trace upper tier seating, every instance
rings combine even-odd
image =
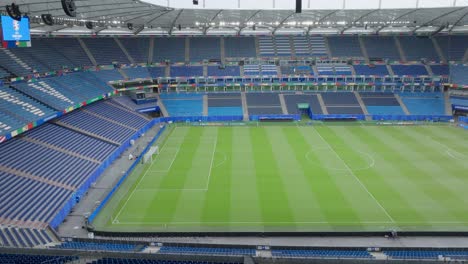
[[[119,71],[115,69],[110,69],[112,70],[104,70],[90,71],[90,73],[94,75],[98,78],[106,83],[110,81],[113,81],[124,80],[124,78],[120,73]]]
[[[18,90],[35,98],[57,110],[61,111],[76,104],[113,91],[112,88],[91,74],[86,72],[79,72],[56,77],[46,78],[38,80],[37,82],[19,83],[14,84],[14,87]]]
[[[2,130],[6,131],[10,131],[23,126],[27,123],[33,122],[38,120],[43,119],[54,114],[55,110],[44,105],[9,87],[0,86],[0,121],[11,128],[4,127]]]
[[[403,110],[398,101],[393,93],[388,93],[366,92],[360,92],[360,95],[370,115],[405,115]]]
[[[35,69],[40,72],[44,72],[54,70],[59,70],[65,67],[73,68],[74,67],[83,66],[67,57],[67,55],[61,47],[57,47],[62,43],[55,43],[56,38],[34,38],[31,40],[32,44],[32,48],[25,48],[11,49],[9,50],[22,60]],[[88,61],[84,60],[87,66],[91,63]],[[69,52],[71,50],[65,50],[65,52]],[[81,46],[76,48],[81,49]]]
[[[276,36],[275,38],[275,42],[276,46],[277,56],[282,57],[291,57],[291,48],[289,36]]]
[[[204,60],[215,60],[220,61],[221,55],[220,38],[214,37],[200,37],[198,38],[190,38],[190,61],[195,62],[201,62]]]
[[[386,58],[392,60],[401,60],[400,55],[397,48],[393,37],[371,36],[363,37],[364,42],[369,58]]]
[[[221,67],[215,66],[208,66],[207,68],[208,72],[208,76],[240,76],[240,70],[239,66],[225,66],[224,69],[219,68]]]
[[[29,255],[23,254],[25,255],[19,254],[0,254],[0,263],[15,264],[27,264],[50,263],[67,263],[71,261],[77,260],[80,259],[76,256],[68,256],[46,255]]]
[[[68,58],[72,63],[73,61],[73,66],[88,66],[92,64],[87,55],[76,38],[51,38],[49,39],[41,40],[52,48],[56,52],[62,53],[64,57]]]
[[[438,75],[447,76],[450,74],[449,70],[449,66],[447,65],[430,65],[430,67],[434,75]]]
[[[110,65],[116,62],[123,64],[129,64],[130,62],[127,57],[119,46],[113,38],[82,38],[87,47],[90,51],[95,59],[98,65]]]
[[[461,85],[468,85],[468,73],[467,75],[468,70],[468,66],[462,65],[451,65],[450,70],[451,70],[451,74],[452,82],[453,83]]]
[[[258,39],[260,55],[262,57],[273,57],[276,55],[274,43],[272,37],[259,37]]]
[[[422,57],[431,61],[440,61],[439,57],[430,38],[407,36],[400,36],[399,39],[401,46],[406,57],[407,61],[419,61]]]
[[[16,61],[11,58],[8,54],[8,53],[13,54],[8,50],[1,47],[0,48],[0,66],[1,66],[11,72],[17,76],[26,76],[31,75],[33,70],[29,65],[25,64],[21,64],[21,65]]]
[[[436,37],[436,39],[447,61],[461,61],[468,47],[468,36],[454,35],[450,36],[440,36]]]
[[[168,246],[164,246],[160,249],[159,253],[174,254],[189,254],[193,255],[194,254],[217,255],[229,255],[227,256],[246,255],[251,256],[255,255],[256,251],[255,249],[245,248],[230,248],[212,247],[208,248],[200,247],[184,247]]]
[[[315,57],[328,57],[327,49],[325,40],[323,36],[309,36],[310,45],[311,49],[311,55]]]
[[[155,38],[154,40],[153,63],[158,62],[164,62],[165,60],[169,60],[173,63],[180,62],[185,62],[185,38]]]
[[[374,257],[365,250],[350,250],[328,249],[282,249],[280,250],[275,248],[272,252],[272,256],[277,257],[296,257],[305,258],[309,257],[322,258],[364,258],[369,259]]]
[[[153,78],[166,77],[165,73],[166,67],[148,67],[148,71],[149,71],[151,77]]]
[[[173,77],[194,77],[203,76],[203,66],[171,66],[170,71],[170,76]]]
[[[0,247],[33,247],[50,243],[54,242],[54,238],[44,229],[36,229],[22,228],[10,226],[0,226]]]
[[[225,53],[225,57],[230,58],[251,58],[256,57],[255,41],[255,37],[225,37],[224,40]]]
[[[444,97],[442,93],[400,93],[403,102],[407,107],[410,114],[415,115],[445,115],[445,110]]]
[[[393,71],[395,75],[403,76],[404,75],[416,76],[421,75],[428,75],[428,73],[424,65],[391,65]]]
[[[292,37],[293,41],[293,46],[295,51],[295,55],[298,57],[306,57],[310,56],[310,51],[309,40],[307,36],[294,36]]]
[[[127,252],[131,252],[140,251],[143,247],[142,245],[132,244],[110,243],[100,242],[93,242],[73,241],[64,242],[58,245],[53,248],[62,249],[82,250],[97,251],[110,251]]]
[[[164,105],[171,116],[202,116],[203,112],[203,99],[202,95],[194,94],[161,94],[160,96],[163,101]]]
[[[247,93],[246,96],[248,108],[249,115],[277,114],[283,114],[278,94],[274,93]]]
[[[238,93],[225,93],[221,94],[208,94],[208,116],[242,116],[243,112],[241,99],[241,95]]]
[[[321,95],[323,99],[325,105],[329,114],[363,114],[362,108],[360,106],[354,93],[346,92],[334,92],[332,93],[322,93]]]
[[[382,76],[389,75],[386,65],[353,65],[356,75],[371,75]]]
[[[149,38],[145,38],[139,37],[137,38],[119,38],[119,39],[121,43],[132,58],[134,59],[135,63],[147,63],[148,61],[149,46],[150,44]]]
[[[363,57],[358,37],[352,36],[343,36],[335,37],[329,36],[331,37],[327,37],[332,57],[345,57],[343,58],[350,57],[361,58]]]
[[[149,71],[148,73],[148,68],[144,67],[139,67],[135,68],[125,68],[121,70],[131,79],[139,79],[139,78],[143,79],[147,79],[151,78]]]
[[[301,95],[289,94],[285,94],[284,97],[288,112],[288,114],[300,114],[301,112],[298,108],[298,104],[302,103],[306,103],[309,104],[310,108],[311,109],[313,114],[323,114],[321,107],[316,94]]]

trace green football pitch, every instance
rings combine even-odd
[[[94,221],[95,228],[102,231],[167,232],[213,232],[340,231],[387,231],[392,229],[411,231],[468,231],[468,133],[455,127],[430,125],[422,126],[388,126],[330,125],[296,126],[278,124],[261,126],[170,126],[156,143],[160,150],[160,155],[154,155],[152,161],[137,167]]]

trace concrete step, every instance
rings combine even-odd
[[[123,45],[117,37],[114,37],[114,39],[117,44],[126,56],[128,60],[129,60],[131,64],[135,64],[135,61],[131,56]]]
[[[359,103],[363,112],[365,115],[369,115],[369,113],[360,95],[357,91],[355,91],[353,92],[357,99],[357,100]]]
[[[244,121],[248,121],[249,119],[248,107],[247,103],[246,96],[245,92],[241,92],[241,97],[243,112],[243,119]]]
[[[410,115],[410,113],[408,109],[404,103],[399,95],[400,94],[395,94],[395,97],[399,103],[403,110],[406,115]]]
[[[97,63],[94,57],[90,51],[87,47],[83,40],[81,38],[77,38],[78,41],[80,45],[83,49],[94,66],[97,66]]]
[[[287,115],[288,113],[288,112],[284,96],[284,94],[279,94],[279,98],[283,114]]]
[[[321,109],[323,113],[323,114],[327,115],[328,113],[328,111],[326,107],[321,94],[319,92],[317,95],[317,98],[320,104]]]
[[[164,117],[169,117],[169,115],[167,109],[166,110],[165,106],[160,97],[158,93],[157,98],[158,102],[157,103],[160,109],[160,110]]]

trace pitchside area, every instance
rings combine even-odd
[[[468,134],[463,130],[447,126],[387,126],[329,125],[300,126],[275,125],[271,126],[209,126],[205,127],[185,126],[169,126],[159,141],[160,155],[154,155],[152,162],[138,167],[94,222],[96,229],[110,231],[196,231],[387,231],[394,228],[400,230],[443,231],[467,230],[468,226]]]

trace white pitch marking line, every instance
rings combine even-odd
[[[429,136],[427,136],[427,138],[432,140],[433,141],[446,149],[446,153],[452,157],[456,159],[461,160],[457,157],[453,156],[452,152],[453,153],[456,153],[462,155],[460,156],[465,156],[464,154],[452,149],[453,148],[451,148],[435,139]]]
[[[195,222],[186,221],[188,222],[119,222],[119,224],[163,224],[174,225],[197,224],[394,224],[394,222],[386,221],[374,221],[354,222],[331,222],[321,221],[291,222],[257,222],[253,221],[231,222],[199,222],[193,221]]]
[[[214,160],[216,149],[218,139],[218,135],[216,135],[215,143],[214,146],[213,150],[212,157],[209,170],[208,177],[205,190],[207,191],[209,188],[210,180],[211,176],[211,172],[213,167]]]
[[[153,165],[155,161],[154,159],[150,166],[144,174],[139,180],[137,184],[130,194],[129,196],[122,207],[117,214],[113,220],[118,222],[118,218],[123,210],[126,206],[133,195],[138,188],[141,183],[148,173]],[[161,153],[163,150],[166,146],[166,144],[173,131],[175,131],[175,127],[168,136],[167,134],[166,141],[165,140],[164,145],[161,149]]]
[[[393,223],[395,223],[394,219],[391,216],[387,211],[374,196],[366,187],[347,164],[339,155],[333,148],[321,135],[315,128],[316,127],[312,126],[315,132],[328,147],[331,151],[333,151],[337,158],[341,160],[347,169],[348,171],[356,180],[363,188],[369,195],[373,199],[386,215]]]

